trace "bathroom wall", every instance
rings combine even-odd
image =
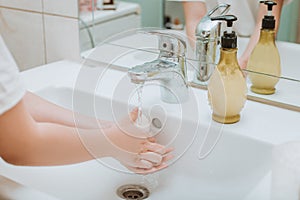
[[[293,13],[297,13],[297,29],[296,27],[297,31],[296,38],[296,42],[300,44],[300,12],[299,14],[300,10],[300,1],[298,0],[296,0],[297,2],[293,11],[295,12]]]
[[[299,20],[299,4],[300,6],[299,0],[293,0],[291,3],[285,6],[284,7],[282,11],[280,25],[280,29],[279,29],[277,38],[280,40],[284,41],[295,42],[299,43],[299,41],[297,39],[297,37],[299,37],[300,32],[298,32],[298,25],[300,21]]]
[[[78,4],[77,0],[0,0],[0,32],[6,43],[13,55],[20,69],[23,70],[55,61],[63,59],[68,59],[77,60],[80,58],[79,49],[79,38],[78,15]]]

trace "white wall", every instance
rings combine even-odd
[[[78,14],[78,4],[77,0],[0,0],[0,32],[17,63],[20,69],[23,70],[55,61],[65,59],[80,60],[79,39]]]

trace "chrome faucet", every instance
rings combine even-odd
[[[218,61],[219,55],[219,50],[218,45],[220,44],[221,24],[219,21],[213,21],[210,19],[216,15],[216,13],[223,15],[229,11],[230,5],[226,4],[220,4],[207,13],[200,21],[196,28],[196,56],[197,64],[196,73],[195,77],[194,82],[199,84],[206,85]]]
[[[171,103],[181,103],[185,102],[188,98],[188,85],[186,73],[186,61],[185,57],[186,51],[186,42],[178,36],[174,34],[154,31],[147,32],[142,32],[144,33],[158,35],[159,47],[160,52],[158,58],[150,62],[147,62],[141,65],[138,65],[132,68],[127,72],[133,83],[143,83],[149,81],[158,80],[162,84],[160,88],[161,92],[161,98],[164,102]]]

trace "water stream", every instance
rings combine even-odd
[[[137,97],[138,98],[137,101],[138,113],[138,117],[136,121],[138,126],[142,126],[143,122],[142,115],[143,117],[142,108],[142,96],[144,83],[141,83],[136,85]]]
[[[143,116],[142,107],[142,99],[144,83],[139,83],[141,84],[136,84],[137,99],[138,117],[136,121],[137,126],[142,127],[143,127],[148,123],[145,119]],[[159,183],[158,180],[159,176],[158,173],[151,173],[153,174],[142,175],[142,177],[141,184],[142,184],[147,187],[150,191],[152,191],[157,187]],[[151,136],[151,133],[147,133],[150,134]]]

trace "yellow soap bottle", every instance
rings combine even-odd
[[[275,93],[275,87],[278,82],[281,75],[280,58],[278,50],[275,43],[275,20],[273,15],[272,17],[272,7],[277,4],[272,1],[263,1],[260,3],[265,3],[268,7],[268,15],[265,16],[262,22],[262,28],[260,32],[260,37],[258,42],[251,54],[247,65],[248,75],[252,84],[251,87],[251,91],[255,93],[262,94],[271,94]]]
[[[230,15],[226,15],[218,17],[212,18],[212,20],[225,20],[227,23],[228,31],[225,31],[221,39],[220,59],[209,81],[208,86],[208,99],[213,111],[212,118],[217,122],[226,124],[238,122],[240,119],[240,112],[244,106],[247,96],[247,87],[245,78],[241,70],[237,60],[237,37],[234,31],[231,30],[233,22],[237,20],[236,16]]]

